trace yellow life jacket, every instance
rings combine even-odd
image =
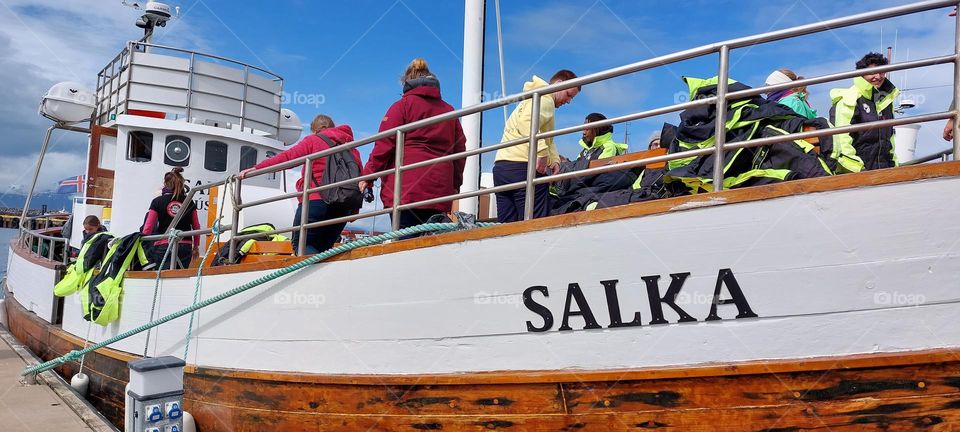
[[[105,232],[98,232],[89,237],[83,244],[76,260],[73,265],[68,267],[65,275],[55,286],[54,292],[56,296],[63,297],[70,295],[78,291],[92,276],[94,271],[101,263],[104,257],[108,247],[109,241],[113,238],[112,234]]]

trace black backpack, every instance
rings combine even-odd
[[[347,149],[327,156],[327,164],[321,180],[321,185],[327,185],[360,177],[361,167]],[[363,194],[356,181],[319,192],[322,198],[328,204],[346,208],[353,212],[359,211],[362,205]],[[339,145],[325,135],[317,133],[317,136],[324,140],[332,148]]]

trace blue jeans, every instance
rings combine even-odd
[[[502,223],[524,220],[524,213],[526,197],[526,188],[520,188],[496,193],[497,215],[498,221]],[[496,161],[493,168],[494,185],[499,186],[527,180],[527,162]],[[549,216],[552,204],[548,184],[541,184],[534,187],[534,218]],[[535,177],[543,177],[539,173]]]
[[[315,254],[331,248],[340,237],[342,231],[346,225],[346,222],[306,230],[306,243],[304,255]],[[329,205],[321,200],[310,200],[308,211],[308,223],[310,223],[342,217],[351,214],[344,209]],[[297,252],[299,244],[299,230],[292,232],[291,241],[294,252]],[[302,202],[296,209],[293,225],[301,224],[301,216]]]
[[[155,244],[149,248],[146,252],[149,261],[157,265],[160,269],[165,270],[170,269],[170,262],[171,258],[176,259],[177,264],[176,269],[184,269],[189,267],[192,257],[193,244],[178,243],[168,256],[166,260],[163,260],[168,244],[163,243],[161,244]]]

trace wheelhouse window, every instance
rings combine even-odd
[[[181,167],[189,165],[190,153],[190,137],[175,135],[170,135],[165,138],[164,155],[164,164],[171,166],[177,166]]]
[[[227,160],[228,148],[227,144],[219,141],[207,141],[205,145],[204,163],[204,167],[206,170],[218,172],[225,172],[227,168]]]
[[[240,170],[243,170],[254,167],[257,163],[257,158],[258,156],[257,151],[254,147],[250,146],[242,146],[240,152]]]
[[[152,152],[153,134],[145,131],[132,131],[128,134],[127,151],[126,159],[135,162],[150,162],[152,158]]]

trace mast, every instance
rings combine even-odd
[[[482,102],[485,0],[465,0],[464,23],[464,39],[462,103],[461,107],[468,107]],[[466,150],[479,149],[481,142],[481,112],[461,118],[461,123],[466,139]],[[459,192],[467,192],[479,190],[480,164],[480,155],[473,155],[466,159],[463,177],[463,183]],[[476,215],[478,214],[478,197],[459,199],[458,206],[459,211]]]

